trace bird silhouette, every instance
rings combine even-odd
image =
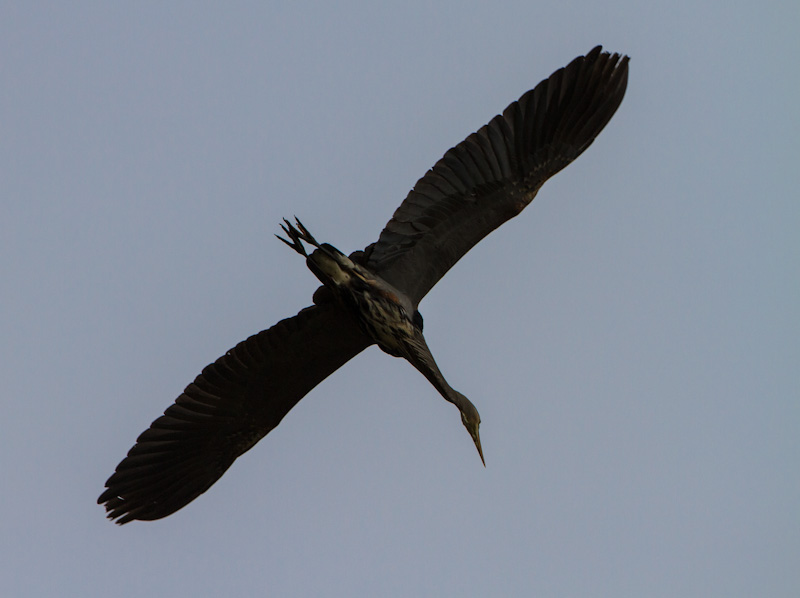
[[[629,57],[603,52],[600,45],[554,73],[465,140],[451,149],[418,181],[374,243],[347,256],[330,245],[317,242],[303,223],[284,221],[281,240],[305,257],[307,265],[322,284],[313,295],[313,305],[236,345],[199,374],[169,408],[144,431],[111,476],[98,500],[116,523],[164,518],[185,506],[213,485],[236,459],[277,426],[294,405],[324,379],[370,345],[377,344],[385,353],[406,359],[423,374],[445,399],[455,405],[483,461],[479,431],[480,417],[474,405],[445,381],[426,343],[418,304],[447,271],[480,240],[530,204],[544,182],[570,163],[589,147],[620,106],[627,86]],[[315,248],[309,255],[304,244]]]

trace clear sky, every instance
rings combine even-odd
[[[799,3],[722,1],[406,2],[4,3],[0,8],[0,373],[4,385],[0,424],[0,596],[589,596],[800,596],[800,152]],[[298,215],[316,236],[348,252],[371,243],[414,183],[442,154],[556,69],[598,44],[632,56],[628,93],[619,111],[589,151],[543,187],[534,204],[471,251],[421,303],[428,342],[449,382],[478,405],[486,466],[484,470],[458,415],[410,365],[371,348],[323,383],[206,494],[167,520],[116,527],[95,502],[105,481],[136,438],[205,366],[235,343],[308,305],[317,282],[298,256],[274,239],[281,217]]]

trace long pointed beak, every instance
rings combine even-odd
[[[475,445],[478,451],[484,467],[486,467],[486,466],[483,454],[479,435],[478,431],[476,429],[476,433],[473,438]]]

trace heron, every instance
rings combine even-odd
[[[418,309],[421,300],[461,257],[488,234],[519,213],[534,199],[544,182],[572,162],[590,146],[621,105],[627,86],[629,56],[605,52],[598,46],[558,70],[448,152],[418,181],[384,228],[376,242],[348,256],[326,243],[319,243],[299,220],[282,222],[283,237],[277,237],[306,259],[306,264],[322,284],[313,294],[313,305],[244,340],[204,369],[176,400],[144,431],[108,480],[97,502],[105,507],[107,517],[120,525],[135,520],[157,520],[178,511],[210,488],[238,458],[274,429],[294,406],[317,385],[370,345],[410,362],[446,400],[455,405],[485,467],[479,432],[480,416],[474,404],[448,384],[437,365],[423,335],[423,319]]]

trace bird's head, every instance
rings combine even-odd
[[[480,420],[480,416],[474,405],[462,394],[455,391],[459,396],[460,400],[458,405],[461,415],[462,422],[473,440],[483,463],[485,467],[485,461],[483,456],[479,433]]]

